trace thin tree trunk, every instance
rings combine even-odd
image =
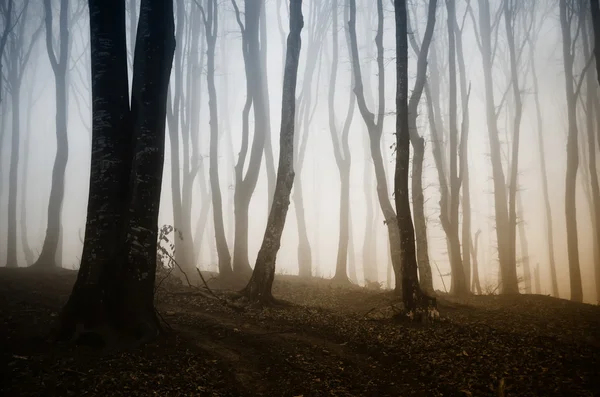
[[[208,0],[207,12],[206,13],[201,9],[204,21],[204,25],[206,30],[207,50],[207,80],[209,99],[210,125],[210,156],[209,171],[216,245],[218,256],[218,265],[220,277],[228,277],[232,275],[231,258],[225,235],[223,216],[222,201],[219,176],[218,159],[219,124],[218,123],[217,96],[215,84],[215,51],[218,28],[218,8],[216,0]]]
[[[478,267],[478,245],[479,237],[481,233],[481,230],[478,230],[475,234],[475,240],[474,244],[472,238],[469,239],[471,248],[471,252],[473,263],[473,274],[471,290],[477,292],[477,294],[481,295],[482,291],[480,283]]]
[[[301,43],[301,31],[303,26],[302,5],[302,0],[290,0],[290,32],[287,43],[286,63],[284,75],[282,101],[282,112],[280,136],[280,150],[276,189],[262,245],[259,251],[255,267],[251,278],[243,293],[251,300],[266,303],[272,303],[273,299],[271,290],[274,277],[276,256],[280,246],[281,238],[289,205],[291,191],[294,179],[294,136],[296,85]]]
[[[9,78],[11,87],[12,111],[12,120],[11,127],[12,131],[11,142],[11,151],[9,175],[8,204],[8,219],[7,242],[7,258],[6,267],[18,267],[17,250],[17,207],[18,175],[20,136],[20,80],[17,75],[17,58],[13,56],[11,70],[9,70]]]
[[[456,47],[455,43],[456,39],[455,28],[456,19],[455,4],[454,0],[447,0],[446,5],[448,12],[449,61],[449,131],[450,165],[449,169],[450,189],[449,219],[444,227],[448,229],[448,237],[450,244],[450,262],[452,271],[451,286],[450,293],[457,295],[462,295],[468,293],[468,286],[465,279],[465,273],[462,261],[460,240],[459,233],[459,196],[461,183],[459,174],[457,157],[458,153],[457,99],[457,94]]]
[[[359,109],[368,131],[371,156],[375,170],[377,186],[377,193],[380,205],[388,230],[396,283],[395,292],[399,294],[402,288],[402,281],[401,269],[403,256],[402,252],[400,236],[396,214],[390,200],[387,183],[387,179],[381,151],[381,140],[385,108],[384,87],[385,81],[383,51],[383,5],[382,0],[377,0],[378,25],[375,41],[377,49],[378,81],[378,111],[377,118],[369,110],[365,101],[356,33],[356,0],[349,0],[350,10],[349,30],[351,41],[351,56],[355,85],[354,89]]]
[[[565,193],[565,210],[567,234],[567,245],[569,265],[571,300],[581,302],[583,298],[578,246],[576,210],[576,180],[579,163],[578,140],[578,133],[576,115],[576,98],[573,85],[573,55],[571,51],[572,41],[570,20],[567,8],[567,0],[559,0],[562,40],[563,58],[565,73],[565,86],[567,105],[568,127],[567,150],[567,163]]]
[[[418,52],[417,69],[417,75],[410,99],[408,103],[408,108],[410,135],[410,139],[414,150],[412,174],[412,197],[417,246],[417,255],[420,284],[425,292],[434,293],[431,267],[429,259],[426,221],[424,207],[424,198],[422,182],[423,164],[425,152],[425,139],[419,135],[417,128],[418,107],[425,83],[427,70],[427,58],[435,24],[437,0],[429,0],[429,7],[427,24],[422,44]],[[413,47],[418,47],[415,40]],[[410,25],[409,18],[406,23]]]
[[[549,192],[547,171],[545,154],[544,131],[541,106],[539,98],[539,88],[535,58],[534,43],[530,40],[529,53],[531,67],[533,86],[533,93],[535,105],[537,126],[538,152],[540,161],[542,185],[544,200],[546,227],[546,234],[548,257],[551,277],[552,289],[552,293],[554,297],[559,297],[558,283],[557,279],[555,255],[554,254],[554,243],[552,213],[549,196]]]
[[[596,44],[600,42],[600,9],[599,0],[590,0],[591,10],[591,14],[594,37],[594,53],[596,62],[597,76],[598,81],[600,84],[600,45]],[[600,140],[599,143],[600,146]]]

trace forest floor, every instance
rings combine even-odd
[[[53,343],[48,337],[59,312],[70,292],[77,273],[65,270],[43,273],[28,269],[1,269],[0,276],[0,395],[17,396],[383,396],[600,396],[600,307],[535,295],[507,296],[474,296],[459,300],[440,294],[438,302],[441,319],[432,323],[412,323],[396,316],[397,302],[391,293],[355,287],[338,288],[321,279],[305,281],[289,276],[276,277],[273,294],[294,304],[288,307],[262,309],[247,307],[241,309],[207,297],[206,292],[167,281],[157,289],[157,310],[174,331],[164,338],[140,347],[123,350],[89,348]]]

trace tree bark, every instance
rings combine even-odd
[[[206,31],[207,49],[207,80],[209,99],[210,125],[210,157],[209,172],[212,202],[216,244],[218,256],[218,261],[219,275],[222,277],[229,277],[232,275],[231,258],[225,234],[223,218],[222,200],[219,177],[218,156],[219,126],[218,122],[217,95],[215,84],[215,50],[218,30],[217,0],[208,0],[207,12],[202,11]]]
[[[472,238],[469,239],[469,243],[471,247],[471,252],[473,263],[473,274],[471,290],[477,292],[477,294],[481,295],[482,291],[479,278],[478,265],[478,243],[479,237],[481,233],[481,230],[478,230],[475,234],[475,240],[474,244]]]
[[[89,0],[92,62],[93,125],[92,160],[87,222],[81,267],[71,295],[61,314],[58,338],[73,339],[81,343],[103,344],[121,340],[146,340],[157,335],[161,329],[154,308],[154,286],[156,266],[157,225],[164,157],[165,121],[169,79],[175,44],[172,0],[155,1],[142,0],[134,59],[131,110],[129,104],[124,0]]]
[[[417,128],[418,107],[426,80],[427,66],[427,59],[436,19],[437,0],[430,0],[429,4],[427,25],[421,46],[418,52],[417,67],[417,75],[411,96],[408,102],[408,110],[410,138],[414,152],[412,174],[412,197],[417,246],[417,256],[420,284],[424,291],[434,293],[431,267],[429,259],[426,221],[424,207],[424,198],[422,182],[423,164],[425,152],[425,139],[419,135]],[[410,30],[410,22],[407,17],[407,25]],[[418,47],[415,40],[413,47]]]
[[[583,298],[579,258],[576,211],[576,180],[579,163],[578,140],[578,132],[576,116],[576,98],[573,83],[574,78],[573,71],[573,55],[571,51],[572,41],[570,19],[567,8],[567,0],[559,0],[563,58],[565,73],[565,88],[567,104],[568,127],[567,150],[567,163],[565,193],[565,210],[567,234],[567,245],[569,265],[571,300],[581,302]]]
[[[55,78],[56,92],[56,128],[57,150],[52,175],[52,182],[48,207],[47,226],[45,238],[40,256],[33,266],[43,268],[62,267],[62,255],[56,255],[60,251],[58,246],[60,241],[62,208],[65,188],[65,174],[68,156],[67,111],[68,106],[67,97],[67,77],[69,38],[68,22],[69,8],[69,0],[61,0],[60,7],[59,28],[60,26],[59,40],[60,46],[58,55],[54,52],[53,44],[52,9],[50,0],[44,0],[46,35],[46,47]]]
[[[549,192],[547,171],[545,154],[544,131],[541,106],[539,98],[539,86],[535,61],[534,41],[530,41],[529,52],[531,67],[533,87],[533,93],[535,105],[537,126],[538,154],[539,154],[544,204],[546,224],[546,234],[548,257],[551,277],[552,289],[552,296],[559,297],[558,283],[557,279],[555,255],[554,254],[554,243],[552,213],[549,196]]]
[[[375,41],[377,49],[378,81],[378,114],[376,119],[374,114],[369,110],[365,101],[361,70],[358,52],[358,47],[356,33],[356,0],[349,0],[350,9],[349,30],[351,41],[351,55],[354,78],[354,91],[359,109],[368,131],[371,156],[374,166],[377,185],[377,193],[381,209],[387,226],[396,283],[395,292],[399,294],[402,288],[401,279],[402,254],[400,235],[396,213],[390,201],[387,183],[387,179],[381,151],[381,139],[385,109],[384,88],[385,81],[383,51],[383,7],[382,0],[377,0],[378,25]]]
[[[423,309],[424,296],[419,285],[414,230],[412,220],[409,195],[410,129],[409,120],[408,87],[408,41],[406,0],[394,0],[396,28],[396,73],[397,77],[396,94],[396,155],[394,185],[394,195],[397,214],[397,221],[400,237],[400,245],[402,253],[401,260],[401,270],[402,298],[405,308],[408,312],[413,313]]]
[[[301,31],[303,26],[302,5],[302,0],[290,0],[290,31],[287,42],[286,62],[284,75],[282,101],[282,111],[280,135],[280,150],[275,193],[263,241],[257,257],[256,264],[251,279],[243,292],[250,300],[268,304],[274,301],[271,290],[274,277],[276,256],[280,246],[281,238],[289,205],[294,178],[294,136],[296,85],[301,43]]]
[[[592,23],[594,35],[594,43],[596,43],[594,46],[594,54],[596,62],[597,76],[598,81],[600,84],[600,45],[597,43],[600,43],[600,9],[599,0],[590,0],[591,9],[591,13]]]

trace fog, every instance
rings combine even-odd
[[[0,265],[6,265],[9,233],[17,233],[17,265],[29,266],[23,246],[26,240],[36,258],[41,252],[46,232],[48,207],[57,143],[55,132],[56,108],[55,80],[48,54],[42,2],[15,0],[13,13],[17,18],[2,57],[3,84],[0,129]],[[555,1],[510,2],[517,7],[515,42],[522,49],[518,65],[523,107],[518,167],[518,221],[525,224],[531,275],[523,274],[523,250],[517,233],[518,287],[525,292],[525,278],[534,278],[534,269],[539,266],[541,290],[532,289],[537,294],[552,294],[538,135],[527,27],[532,22],[530,38],[536,42],[533,55],[538,79],[543,131],[557,275],[560,297],[570,297],[565,208],[568,121],[559,9]],[[303,210],[313,275],[330,279],[335,273],[339,230],[340,180],[329,129],[328,97],[332,58],[332,12],[326,1],[310,1],[303,4],[304,22],[297,89],[297,140],[294,189],[277,261],[277,274],[298,274],[300,236],[297,212]],[[193,150],[199,154],[198,171],[193,183],[191,210],[182,219],[189,219],[198,257],[196,264],[202,270],[218,271],[215,233],[209,189],[209,111],[205,63],[201,67],[199,101],[193,110],[187,97],[194,80],[189,68],[190,46],[199,45],[198,56],[206,63],[205,28],[196,1],[180,0],[175,5],[186,9],[182,36],[176,39],[181,58],[183,96],[178,144],[179,174],[173,172],[172,124],[168,124],[159,225],[175,225],[172,181],[193,169]],[[68,160],[65,176],[65,194],[62,206],[62,267],[79,268],[85,227],[90,171],[92,114],[91,103],[89,20],[86,2],[73,0],[69,6],[68,111]],[[481,229],[477,260],[483,291],[498,292],[499,270],[492,173],[486,116],[486,99],[479,39],[478,4],[474,0],[471,18],[464,2],[457,2],[457,20],[462,25],[466,81],[470,85],[468,149],[472,234]],[[246,80],[240,31],[232,1],[219,1],[215,62],[215,78],[219,123],[218,165],[225,234],[232,257],[234,247],[234,169],[242,144],[243,110],[246,99]],[[351,239],[349,256],[354,258],[358,283],[365,284],[364,266],[376,266],[377,281],[392,288],[387,231],[379,204],[366,126],[357,107],[349,129]],[[596,303],[594,218],[591,200],[587,143],[585,96],[599,94],[594,64],[586,72],[594,74],[593,86],[583,82],[578,103],[579,168],[576,195],[578,241],[584,302]],[[419,106],[418,132],[426,140],[423,179],[428,243],[435,290],[450,290],[451,270],[445,234],[440,222],[440,185],[432,150],[432,139],[424,94]],[[285,42],[289,28],[287,5],[282,0],[266,0],[264,41],[268,89],[270,139],[276,168],[278,155]],[[490,7],[497,26],[493,79],[498,124],[503,153],[504,173],[507,179],[515,100],[510,89],[510,64],[504,21],[497,17],[501,1],[493,0]],[[391,194],[393,190],[396,94],[394,9],[392,2],[384,2],[385,116],[381,146]],[[377,113],[377,71],[375,39],[377,16],[375,0],[358,0],[356,28],[367,108]],[[20,123],[16,230],[9,230],[9,176],[13,122],[12,87],[6,74],[20,40],[24,52],[33,40],[30,57],[20,68],[23,75],[20,91]],[[442,120],[448,120],[448,61],[447,10],[440,1],[430,52],[428,78],[436,72],[440,87]],[[344,0],[339,2],[339,62],[334,102],[337,128],[341,130],[352,93],[352,72],[345,31],[348,19]],[[267,161],[263,157],[259,178],[249,206],[249,263],[253,266],[265,231],[269,200]],[[589,61],[583,56],[582,35],[591,35],[591,21],[583,31],[577,14],[572,25],[575,55],[573,68],[576,82]],[[409,1],[411,28],[420,44],[427,20],[427,1]],[[181,135],[193,112],[199,115],[197,131],[189,130],[198,140]],[[409,49],[409,90],[414,86],[416,55]],[[54,51],[58,51],[58,2],[54,2]],[[211,208],[205,226],[196,226],[206,205]],[[307,75],[311,51],[317,55],[314,73]],[[254,138],[254,114],[250,111],[249,145]],[[171,107],[174,97],[176,62],[171,75]],[[439,73],[431,69],[431,56],[436,56]],[[302,204],[298,201],[297,188],[302,190]],[[128,15],[127,34],[132,32]],[[200,40],[191,40],[195,31]],[[302,106],[310,107],[305,115]]]

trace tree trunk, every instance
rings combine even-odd
[[[594,260],[595,282],[597,301],[600,301],[600,259],[598,253],[598,248],[600,248],[600,232],[598,229],[600,226],[600,188],[598,178],[596,154],[596,124],[594,118],[600,124],[600,120],[598,113],[599,106],[597,92],[598,87],[594,81],[592,70],[586,71],[586,83],[587,87],[586,104],[587,111],[586,120],[588,159],[588,164],[592,203],[592,208],[591,215],[593,219],[594,253]],[[583,7],[580,16],[582,19],[582,37],[584,58],[588,60],[591,55],[586,17]]]
[[[60,317],[59,339],[76,339],[82,343],[103,344],[122,339],[146,340],[157,335],[160,329],[154,306],[153,297],[156,265],[157,225],[164,155],[164,137],[168,85],[175,44],[172,0],[156,1],[142,0],[135,53],[131,111],[129,107],[125,21],[125,2],[121,0],[89,0],[92,62],[93,126],[92,153],[89,202],[84,246],[80,270],[71,295]]]
[[[520,248],[521,258],[523,266],[523,279],[525,287],[525,294],[532,294],[531,274],[528,245],[527,238],[527,234],[525,229],[524,214],[524,209],[522,201],[522,193],[517,196],[519,211],[520,215],[519,216],[520,220],[518,223],[519,230],[518,228],[520,243]]]
[[[473,263],[473,274],[471,290],[477,292],[477,294],[481,295],[482,291],[479,278],[478,265],[478,243],[479,237],[481,233],[481,230],[478,230],[475,234],[475,240],[474,244],[472,238],[469,239],[471,248],[471,252]]]
[[[7,258],[6,267],[18,267],[17,250],[17,207],[18,175],[20,136],[20,80],[17,74],[17,59],[14,55],[11,60],[12,64],[11,70],[9,70],[9,78],[11,86],[11,95],[12,103],[11,107],[12,113],[12,124],[11,151],[9,177],[8,202],[8,218],[7,241]]]
[[[383,51],[383,7],[382,0],[377,0],[378,25],[375,41],[377,49],[378,81],[378,115],[376,119],[374,114],[370,112],[365,101],[356,33],[356,0],[349,0],[350,10],[349,30],[351,41],[351,50],[352,68],[354,72],[354,89],[359,109],[368,131],[371,156],[374,165],[377,188],[377,194],[382,212],[387,226],[396,282],[395,291],[398,295],[402,289],[401,279],[402,254],[400,235],[396,214],[389,197],[386,174],[381,151],[381,140],[385,106],[384,89],[385,81]]]
[[[599,0],[590,0],[591,8],[591,14],[594,36],[594,43],[600,43],[600,9]],[[600,84],[600,45],[596,44],[594,46],[594,52],[596,63],[597,74],[597,78]]]
[[[517,279],[516,270],[516,239],[517,217],[516,205],[518,182],[519,146],[520,142],[520,131],[523,107],[522,103],[518,76],[519,72],[515,45],[514,28],[512,22],[514,19],[514,9],[511,8],[508,1],[503,2],[505,27],[507,34],[511,74],[511,83],[513,94],[515,115],[514,113],[510,177],[509,187],[508,204],[509,250],[510,260],[514,260],[515,266],[511,265],[505,270],[509,280]],[[512,283],[505,285],[504,292],[519,293],[518,282],[516,291],[510,290]]]
[[[46,32],[46,45],[50,61],[55,77],[56,93],[56,128],[57,150],[52,175],[52,180],[50,196],[48,207],[47,228],[45,238],[40,256],[33,266],[47,268],[62,267],[62,255],[57,256],[58,246],[60,241],[61,225],[61,215],[65,189],[65,174],[68,156],[67,111],[68,107],[67,96],[67,77],[69,38],[68,24],[69,6],[69,0],[61,0],[60,11],[60,44],[59,55],[55,54],[53,46],[52,11],[50,0],[44,0]]]
[[[425,152],[425,140],[419,134],[417,128],[418,107],[425,83],[427,70],[427,58],[435,24],[437,0],[430,0],[429,5],[427,25],[422,44],[418,53],[416,81],[408,105],[408,110],[410,134],[410,139],[414,150],[412,174],[412,197],[417,246],[417,256],[420,284],[424,291],[434,293],[431,267],[429,259],[426,221],[424,207],[424,198],[422,182],[423,165]],[[411,22],[407,18],[407,25]],[[416,40],[413,46],[417,47]]]
[[[283,84],[279,163],[277,174],[277,181],[274,198],[262,244],[258,254],[256,264],[251,279],[243,292],[250,300],[265,303],[272,303],[273,299],[271,290],[274,277],[276,256],[279,248],[288,208],[294,179],[294,134],[295,114],[296,84],[301,42],[300,34],[303,26],[302,5],[302,0],[290,0],[290,32],[287,43],[286,61]]]
[[[204,25],[206,29],[207,51],[207,80],[209,99],[210,125],[210,157],[209,172],[212,202],[216,244],[218,256],[218,261],[219,275],[223,277],[229,277],[232,275],[231,258],[225,234],[223,218],[222,200],[220,186],[218,162],[218,152],[219,131],[217,103],[217,96],[215,84],[215,51],[218,28],[218,24],[217,5],[216,0],[208,0],[207,13],[202,12],[204,20]]]
[[[397,77],[396,96],[396,156],[394,184],[394,194],[401,248],[402,253],[401,260],[401,271],[402,297],[405,308],[408,312],[413,313],[423,309],[424,296],[419,285],[414,231],[413,227],[408,189],[409,185],[410,137],[408,93],[408,42],[406,0],[394,0],[396,28],[396,73]]]
[[[459,197],[461,181],[458,172],[458,163],[457,159],[458,151],[457,103],[457,84],[455,32],[456,13],[454,0],[447,0],[446,5],[448,11],[449,79],[449,135],[450,165],[449,169],[450,189],[449,219],[444,227],[449,230],[448,237],[450,244],[450,261],[452,273],[450,294],[461,295],[468,293],[468,285],[466,284],[464,268],[462,262],[462,258],[459,231]]]
[[[515,257],[511,255],[509,218],[504,170],[502,166],[501,147],[497,123],[496,108],[494,97],[494,91],[492,69],[493,60],[492,41],[492,26],[490,18],[490,7],[489,0],[480,0],[479,15],[481,39],[481,47],[486,103],[486,116],[488,131],[494,188],[494,196],[496,223],[496,231],[501,280],[501,293],[518,293],[518,287]]]
[[[539,97],[539,87],[535,62],[535,57],[534,44],[530,40],[529,52],[531,67],[536,114],[537,128],[538,150],[540,161],[541,176],[544,199],[544,203],[546,224],[546,235],[548,255],[552,287],[552,293],[554,297],[559,297],[558,283],[557,279],[555,255],[554,254],[554,244],[553,229],[552,214],[549,196],[548,180],[546,164],[542,112]]]
[[[581,302],[583,298],[579,259],[576,212],[576,180],[579,163],[578,142],[578,133],[576,115],[576,98],[573,85],[573,55],[571,51],[572,41],[570,20],[567,8],[567,0],[559,0],[563,56],[565,74],[565,85],[567,104],[568,127],[567,150],[567,163],[565,193],[565,208],[567,235],[567,247],[568,253],[571,296],[571,300]]]

